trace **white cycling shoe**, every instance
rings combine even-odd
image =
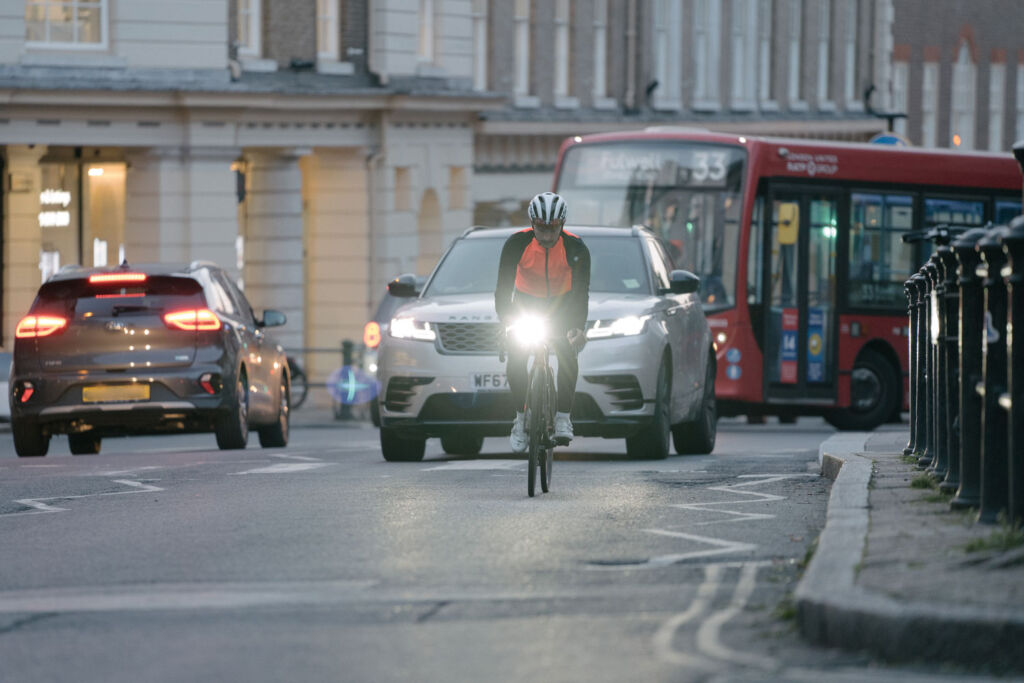
[[[525,429],[525,414],[517,412],[509,439],[512,450],[517,453],[523,453],[527,451],[528,447],[528,438]]]
[[[573,437],[573,427],[568,413],[556,413],[554,425],[554,438],[556,442],[563,445],[569,443]]]

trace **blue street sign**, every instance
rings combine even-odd
[[[330,373],[326,381],[326,386],[329,393],[336,402],[349,405],[361,404],[376,398],[378,391],[378,384],[375,378],[371,377],[359,368],[350,366],[344,366]]]

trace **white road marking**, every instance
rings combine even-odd
[[[694,599],[685,611],[666,620],[658,629],[653,638],[654,649],[658,659],[663,662],[695,668],[714,670],[716,664],[702,656],[677,650],[672,644],[679,628],[705,612],[709,606],[720,584],[720,579],[724,566],[719,564],[705,565],[705,579],[698,588]]]
[[[656,556],[649,559],[643,564],[626,566],[620,568],[649,568],[666,566],[686,560],[727,554],[753,551],[757,548],[757,544],[738,542],[676,531],[657,529],[644,529],[648,533],[684,539],[708,544],[716,547],[709,549],[692,551],[687,553],[671,554]]]
[[[286,454],[275,454],[267,454],[271,457],[286,459],[300,460],[305,461],[317,462],[321,462],[321,458],[317,458],[300,455]]]
[[[773,658],[734,650],[725,646],[719,639],[722,626],[744,609],[756,586],[756,576],[759,567],[772,564],[769,562],[744,562],[729,607],[716,612],[703,621],[697,631],[696,642],[699,651],[712,658],[724,663],[735,663],[764,670],[773,670],[778,668],[778,661]]]
[[[135,490],[109,492],[94,494],[87,494],[21,499],[15,500],[14,502],[33,509],[30,511],[0,515],[0,518],[29,515],[51,513],[67,511],[69,509],[47,504],[42,501],[70,500],[94,497],[119,495],[146,492],[160,491],[165,490],[153,485],[131,480],[120,479],[113,482],[132,487]]]
[[[725,506],[759,502],[767,502],[785,500],[786,496],[781,496],[753,491],[739,490],[748,487],[777,482],[788,478],[809,477],[815,477],[819,475],[802,473],[800,474],[772,474],[740,475],[740,478],[752,479],[752,481],[724,486],[718,486],[706,487],[706,490],[730,493],[746,496],[752,496],[754,500],[737,500],[682,504],[673,504],[672,506],[680,509],[700,511],[704,512],[711,511],[733,516],[733,519],[716,520],[692,523],[687,526],[699,526],[722,523],[749,521],[774,518],[775,514],[761,513],[753,513],[734,510],[720,509],[716,506]]]
[[[147,471],[159,469],[164,469],[160,466],[141,466],[122,470],[99,472],[92,472],[84,473],[80,476],[120,476],[129,475],[135,472]]]
[[[284,474],[315,469],[332,465],[333,463],[283,463],[229,474],[233,475],[256,474]]]
[[[437,466],[425,468],[421,471],[462,470],[511,470],[527,466],[525,460],[485,460],[464,460],[448,462]]]

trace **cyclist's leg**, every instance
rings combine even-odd
[[[578,361],[576,353],[570,346],[568,341],[563,335],[554,340],[553,347],[558,360],[557,387],[558,400],[557,405],[557,412],[567,413],[571,411],[578,374]]]
[[[524,411],[528,381],[527,370],[528,352],[520,348],[509,349],[506,369],[513,402],[516,409],[516,414],[510,437],[510,444],[514,452],[524,452],[527,447],[527,438]]]

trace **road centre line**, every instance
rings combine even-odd
[[[281,463],[265,467],[248,470],[241,472],[228,473],[230,475],[261,474],[284,474],[310,470],[333,465],[336,463],[320,462],[315,463]]]
[[[147,492],[163,491],[164,489],[153,485],[131,480],[119,479],[112,481],[132,488],[134,490],[109,492],[93,494],[86,494],[33,498],[19,499],[14,502],[33,509],[29,511],[0,515],[0,518],[18,516],[53,513],[67,511],[67,508],[47,504],[42,501],[70,500],[94,497],[109,496]]]

